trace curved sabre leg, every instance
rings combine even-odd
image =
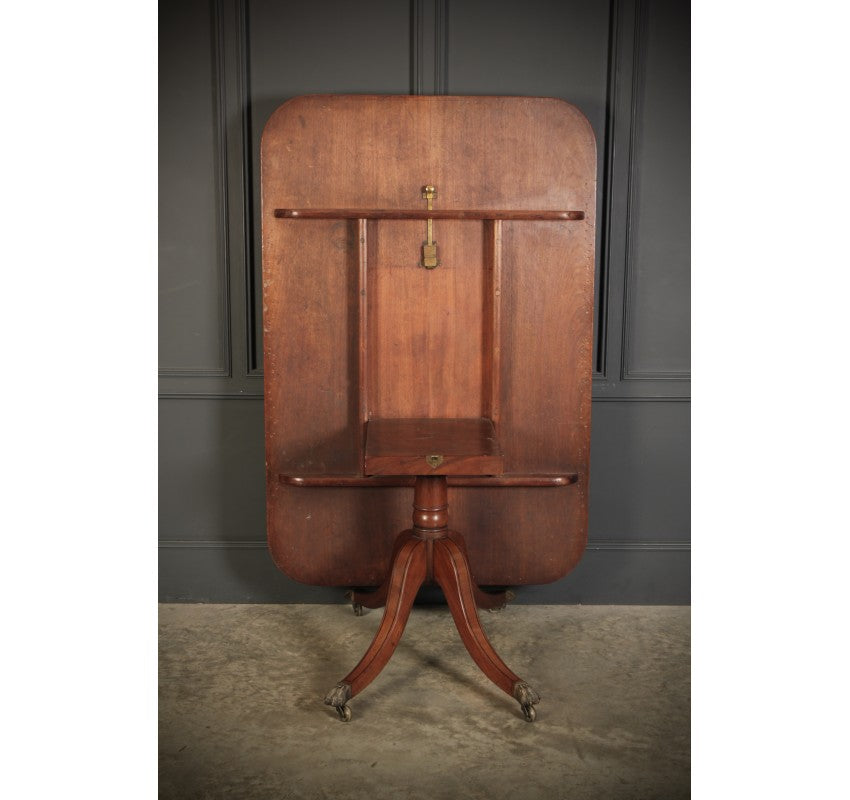
[[[473,581],[473,592],[476,606],[481,609],[491,611],[498,611],[502,609],[511,601],[515,599],[515,593],[510,590],[499,592],[488,592],[483,590]],[[461,535],[454,531],[449,531],[446,537],[453,541],[462,551],[465,559],[469,564],[469,556],[464,539]]]
[[[352,715],[346,703],[374,680],[390,659],[402,635],[418,590],[426,577],[427,568],[424,542],[406,532],[406,537],[398,550],[391,571],[384,614],[380,625],[368,650],[354,669],[327,694],[324,703],[335,707],[341,719],[348,722]]]
[[[370,592],[360,592],[352,589],[346,593],[346,597],[351,601],[355,616],[362,616],[364,607],[372,609],[383,607],[386,603],[392,575],[392,565],[395,561],[396,557],[406,538],[407,531],[397,537],[394,544],[390,562],[391,566],[390,573],[382,585]]]
[[[443,590],[451,612],[464,644],[475,662],[488,678],[501,689],[519,702],[525,718],[533,722],[537,715],[534,706],[540,701],[539,694],[508,668],[489,642],[477,616],[474,587],[465,553],[453,537],[434,541],[434,577]]]

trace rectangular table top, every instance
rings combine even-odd
[[[477,584],[511,586],[556,581],[576,565],[586,545],[593,345],[597,155],[592,127],[578,108],[555,98],[456,96],[319,95],[290,99],[269,117],[261,140],[262,289],[268,540],[273,562],[293,579],[313,585],[378,586],[387,578],[397,534],[411,523],[412,486],[418,475],[444,474],[449,487],[451,529],[463,534]],[[430,218],[440,266],[429,270],[422,265]],[[428,417],[432,425],[426,439],[413,420]],[[454,419],[447,441],[437,429],[443,419]],[[426,185],[437,187],[431,210],[422,192]]]

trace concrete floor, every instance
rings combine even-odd
[[[614,800],[673,800],[689,797],[690,683],[690,609],[686,607],[568,606],[510,606],[499,614],[481,613],[489,638],[508,666],[541,693],[536,723],[525,722],[518,704],[488,681],[469,658],[445,607],[416,606],[394,657],[376,681],[350,702],[353,720],[344,724],[321,699],[360,659],[380,621],[380,610],[356,618],[347,604],[333,605],[162,605],[160,609],[160,797],[186,800],[222,798],[327,798],[335,800],[399,798],[517,800],[551,798]]]

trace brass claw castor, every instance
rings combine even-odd
[[[520,704],[525,719],[529,722],[534,722],[536,718],[536,710],[533,706],[541,701],[539,694],[525,682],[517,682],[514,686],[513,695]]]
[[[492,608],[487,609],[489,613],[498,613],[502,611],[506,608],[507,604],[515,599],[516,595],[512,590],[508,590],[503,594],[505,595],[503,604]]]
[[[364,615],[363,605],[359,603],[354,600],[354,591],[350,590],[345,593],[345,597],[351,602],[354,614],[359,617]]]
[[[350,721],[352,714],[351,709],[346,705],[351,696],[351,685],[345,682],[340,682],[328,693],[323,702],[335,708],[341,720],[345,722]]]

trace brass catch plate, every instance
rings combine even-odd
[[[437,243],[435,242],[428,244],[427,242],[422,245],[422,253],[421,266],[427,269],[433,269],[439,266],[439,262],[437,254]]]
[[[435,469],[442,464],[444,459],[443,455],[435,454],[431,454],[426,456],[426,461],[431,468]]]

